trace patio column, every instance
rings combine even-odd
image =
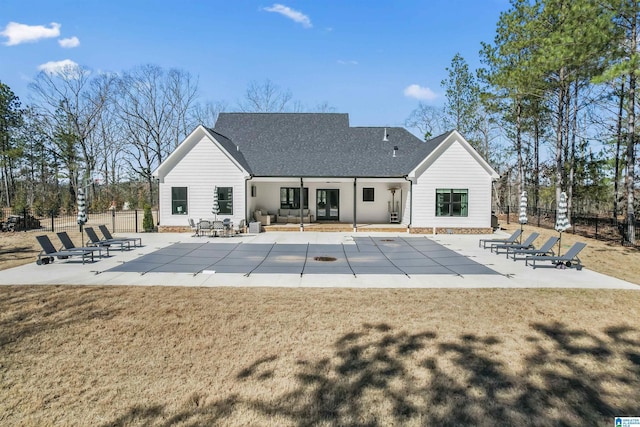
[[[413,204],[413,181],[408,179],[409,183],[409,198],[410,196],[409,205],[409,222],[407,230],[410,234],[412,225]],[[405,180],[407,180],[406,176],[405,175]]]
[[[303,224],[304,218],[303,214],[304,206],[304,188],[303,179],[304,178],[300,177],[300,193],[299,197],[300,215],[300,231],[303,232],[304,230],[304,222]]]
[[[357,232],[357,217],[356,213],[357,207],[357,179],[358,178],[354,177],[353,188],[354,192],[353,197],[353,232]]]

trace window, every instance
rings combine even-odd
[[[300,197],[300,187],[280,187],[280,209],[299,209],[300,207],[299,203]],[[304,188],[303,197],[303,208],[308,210],[308,188]]]
[[[171,187],[172,213],[172,214],[177,215],[187,215],[187,187]]]
[[[233,187],[217,187],[217,193],[219,210],[219,214],[223,214],[232,215],[233,213]]]
[[[373,202],[374,200],[374,188],[363,188],[363,202]]]
[[[436,216],[460,216],[464,217],[468,216],[468,189],[436,189]]]

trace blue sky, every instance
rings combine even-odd
[[[225,101],[232,110],[243,97],[249,82],[269,80],[292,93],[293,97],[309,109],[325,101],[338,112],[349,113],[352,126],[401,126],[419,101],[438,106],[443,104],[443,92],[440,83],[453,56],[459,51],[473,70],[480,65],[478,55],[481,41],[492,42],[500,12],[509,8],[508,0],[416,0],[378,1],[318,0],[273,2],[219,0],[127,0],[94,1],[90,0],[1,0],[0,5],[0,81],[8,85],[24,102],[28,101],[27,83],[44,67],[53,67],[61,61],[72,61],[96,71],[118,72],[148,63],[183,69],[199,79],[200,101]]]

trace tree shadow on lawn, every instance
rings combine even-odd
[[[503,425],[565,426],[578,425],[612,425],[614,416],[636,416],[640,399],[640,336],[638,330],[627,326],[610,327],[595,335],[560,323],[534,323],[527,339],[529,350],[516,361],[505,360],[498,357],[503,342],[495,336],[480,337],[468,333],[446,342],[430,331],[413,334],[395,330],[386,324],[364,325],[360,330],[344,335],[335,342],[331,357],[298,361],[291,367],[295,380],[294,391],[272,396],[269,400],[232,395],[222,400],[203,404],[207,396],[193,395],[188,409],[170,414],[163,405],[145,407],[134,406],[127,413],[106,425],[119,426],[134,424],[167,426],[181,421],[189,425],[211,425],[217,423],[235,423],[240,412],[253,414],[246,422],[261,424],[284,424],[302,426],[331,425],[374,426],[412,424],[441,426],[468,425],[490,426]],[[236,379],[240,383],[252,382],[254,387],[269,390],[269,381],[275,381],[277,356],[261,358],[238,373]],[[517,361],[519,368],[509,367]]]

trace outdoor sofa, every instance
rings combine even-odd
[[[299,209],[279,209],[276,219],[277,223],[299,223],[301,222],[306,223],[310,223],[314,221],[314,216],[311,214],[309,209],[302,209],[302,222],[300,214],[301,210]]]

